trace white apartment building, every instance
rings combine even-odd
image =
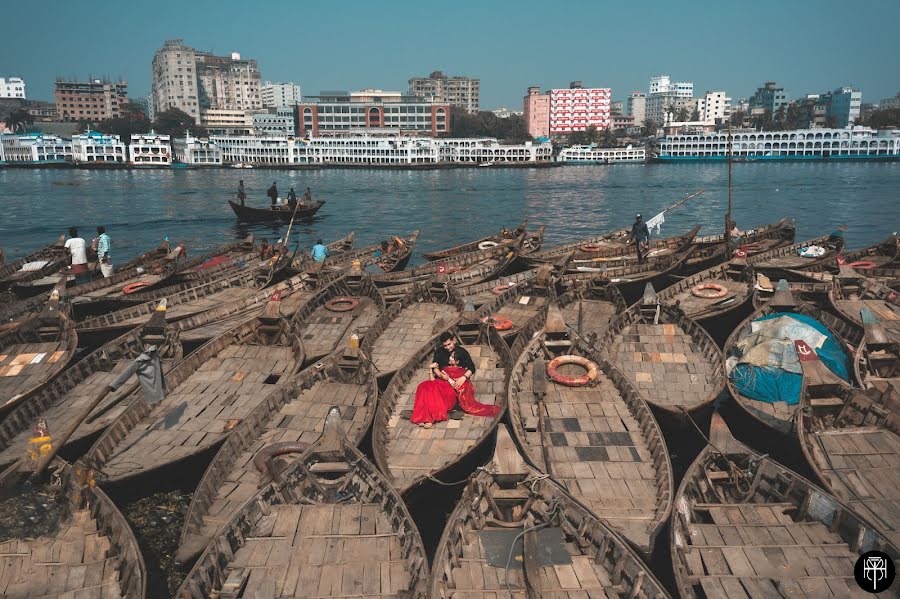
[[[704,96],[697,99],[697,109],[699,116],[699,121],[710,123],[722,123],[727,121],[731,113],[731,98],[726,95],[726,92],[722,91],[711,92],[707,91]]]
[[[272,108],[293,107],[300,103],[302,99],[299,85],[291,83],[275,83],[267,81],[260,87],[260,95],[263,108]]]
[[[210,134],[233,135],[248,135],[252,133],[253,127],[253,120],[252,115],[243,110],[235,109],[210,109],[201,109],[201,125],[208,130]]]
[[[434,71],[427,77],[414,77],[408,80],[408,94],[426,98],[431,98],[436,102],[461,107],[471,114],[478,112],[480,108],[480,79],[461,76],[448,76],[440,71]]]
[[[200,124],[199,82],[197,76],[197,61],[194,49],[185,45],[181,39],[173,39],[165,42],[163,47],[155,53],[152,63],[151,109],[155,116],[171,108],[178,108],[194,118],[196,123]]]
[[[551,134],[567,134],[577,131],[584,131],[592,126],[601,130],[611,127],[611,88],[583,88],[580,81],[575,81],[566,89],[550,89],[550,125],[549,129]]]
[[[11,98],[26,99],[26,92],[24,80],[18,77],[0,77],[0,98]]]
[[[128,153],[126,146],[118,135],[111,135],[88,131],[87,133],[73,136],[72,141],[72,153],[74,162],[80,164],[97,163],[126,164]]]
[[[16,135],[6,134],[0,135],[0,160],[10,164],[43,164],[64,163],[73,159],[72,141],[55,136],[38,133],[32,133],[23,135]]]
[[[651,120],[658,125],[663,125],[678,119],[678,114],[683,109],[687,111],[689,118],[694,106],[693,99],[679,96],[671,92],[650,94],[646,99],[645,110],[645,119]]]
[[[692,82],[671,82],[669,75],[658,75],[660,76],[651,77],[649,81],[649,95],[671,93],[680,98],[692,98],[694,90]]]
[[[167,167],[172,165],[171,137],[167,135],[159,135],[151,131],[150,133],[132,135],[129,147],[129,165],[141,167]]]
[[[208,139],[202,139],[191,136],[188,132],[185,138],[176,138],[174,141],[174,150],[175,160],[180,163],[191,166],[221,166],[223,163],[223,154],[221,148],[214,142]]]
[[[626,114],[634,117],[634,123],[639,126],[642,125],[646,118],[646,95],[642,92],[632,92],[627,99],[626,110]]]

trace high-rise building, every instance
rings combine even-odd
[[[645,120],[651,120],[659,126],[678,119],[677,114],[683,110],[693,112],[693,82],[672,82],[669,75],[659,75],[650,78],[648,89],[649,93],[645,102]]]
[[[410,95],[431,98],[438,102],[460,107],[471,113],[479,112],[480,106],[480,79],[461,76],[448,76],[440,71],[434,71],[427,77],[412,77],[408,82]]]
[[[581,81],[573,81],[567,89],[550,89],[550,134],[566,135],[576,131],[584,131],[593,126],[600,130],[609,128],[611,124],[610,112],[611,94],[611,88],[583,88]]]
[[[153,61],[153,110],[156,115],[170,108],[177,108],[192,116],[198,124],[202,124],[204,111],[248,111],[263,108],[260,93],[260,77],[257,62],[252,59],[242,59],[240,53],[234,52],[229,56],[217,56],[211,53],[198,51],[184,44],[182,39],[166,40],[163,47],[156,52]]]
[[[272,108],[293,107],[300,103],[302,99],[299,85],[291,83],[274,83],[267,80],[262,86],[260,90],[261,101],[264,108]]]
[[[631,93],[627,99],[626,114],[632,116],[635,125],[642,125],[646,117],[646,94],[637,91]]]
[[[770,81],[759,87],[753,96],[749,101],[749,110],[757,109],[768,110],[773,114],[782,106],[786,106],[789,102],[785,91],[783,87],[777,87],[776,82]]]
[[[26,92],[24,80],[18,77],[0,77],[0,98],[11,98],[26,99]]]
[[[523,113],[528,132],[533,138],[545,137],[549,137],[550,109],[550,95],[546,93],[541,93],[539,86],[532,86],[527,89],[527,94],[524,98],[524,106]]]
[[[56,80],[55,94],[56,110],[59,119],[63,121],[102,121],[123,116],[127,101],[127,81],[113,82],[108,80],[94,79],[87,82],[74,82],[61,80]]]
[[[669,75],[660,75],[651,78],[649,82],[649,94],[672,94],[676,97],[689,99],[693,97],[693,82],[671,82]]]
[[[881,100],[878,105],[879,109],[891,109],[900,108],[900,92],[891,98],[886,98]]]
[[[860,90],[850,87],[842,87],[834,90],[830,95],[831,97],[827,112],[828,116],[835,119],[837,127],[846,127],[856,122],[860,115],[862,100],[862,95]]]
[[[731,98],[726,95],[726,92],[722,91],[711,92],[707,91],[704,96],[697,99],[697,110],[699,117],[699,121],[707,123],[721,124],[727,121],[731,113]]]
[[[367,89],[355,92],[337,91],[322,91],[319,96],[307,97],[316,101],[302,102],[297,108],[297,133],[302,136],[346,135],[356,133],[378,133],[434,136],[448,134],[451,129],[449,105],[432,99],[375,89]]]

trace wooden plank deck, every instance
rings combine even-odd
[[[454,323],[459,314],[459,307],[451,304],[428,302],[415,302],[404,307],[377,338],[372,349],[372,360],[379,373],[388,373],[398,370],[414,355],[419,348],[435,335]]]

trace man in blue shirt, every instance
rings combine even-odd
[[[646,223],[642,221],[642,215],[637,213],[635,222],[631,229],[630,236],[636,248],[638,264],[643,263],[644,257],[649,247],[649,238],[650,236],[648,227]]]
[[[316,262],[324,262],[325,258],[329,255],[329,251],[325,245],[323,245],[322,239],[318,239],[316,243],[313,247],[311,253],[312,256]]]
[[[98,234],[97,256],[98,256],[99,267],[104,278],[109,278],[113,273],[113,267],[110,254],[110,249],[111,241],[103,226],[98,226],[96,230]]]

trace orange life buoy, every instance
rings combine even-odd
[[[151,285],[150,282],[143,281],[139,281],[128,285],[123,288],[122,291],[123,294],[130,294],[134,293],[140,289]]]
[[[691,293],[696,297],[706,299],[716,299],[724,297],[728,292],[727,288],[719,284],[713,283],[703,283],[695,286],[691,289]]]
[[[581,356],[573,355],[564,355],[555,358],[547,365],[547,373],[551,380],[560,384],[573,387],[586,386],[597,379],[599,375],[599,370],[597,364]],[[566,364],[575,364],[587,369],[587,373],[579,377],[572,377],[563,375],[559,373],[558,368]]]
[[[491,289],[491,293],[498,296],[503,294],[508,290],[516,287],[516,283],[507,283],[496,286]]]
[[[598,252],[603,250],[605,246],[601,244],[597,243],[590,243],[581,246],[580,250],[587,252]]]
[[[396,236],[393,239],[395,242],[398,248],[405,247],[406,247],[406,243],[400,237]]]
[[[481,321],[485,323],[490,323],[496,330],[501,331],[511,330],[513,327],[513,322],[509,319],[505,317],[496,315],[492,316],[485,316]]]
[[[337,296],[327,301],[323,306],[328,310],[334,312],[344,312],[351,311],[359,305],[359,300],[355,298],[346,296]]]
[[[848,266],[852,268],[859,269],[872,269],[877,267],[876,263],[872,261],[857,261],[849,264]]]

